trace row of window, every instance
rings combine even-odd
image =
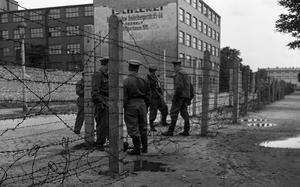
[[[67,26],[65,31],[60,27],[53,27],[49,28],[49,33],[48,31],[49,37],[59,37],[64,35],[61,33],[65,32],[66,34],[66,36],[75,36],[80,34],[80,30],[79,26]],[[42,28],[31,28],[30,31],[30,37],[33,38],[43,38],[44,36],[44,29]],[[9,31],[7,30],[2,30],[4,31],[0,31],[0,38],[5,39],[9,39]],[[16,30],[13,30],[13,39],[20,39],[20,32],[18,29],[14,29]]]
[[[207,17],[212,21],[219,26],[220,26],[220,17],[214,13],[214,11],[208,7],[205,3],[202,2],[202,0],[184,0],[194,8]]]
[[[194,57],[191,56],[191,55],[183,53],[179,53],[179,59],[181,59],[184,63],[184,67],[199,69],[202,69],[204,67],[204,63],[202,58]],[[212,62],[210,62],[209,65],[209,70],[218,70],[219,68],[219,64]]]
[[[48,50],[49,54],[50,55],[67,54],[80,54],[81,50],[80,49],[80,44],[67,44],[66,49],[63,49],[62,45],[50,45]],[[10,48],[4,48],[0,49],[0,56],[7,57],[11,55]],[[20,51],[20,47],[18,46],[14,48],[16,54],[19,49]]]
[[[178,41],[179,43],[195,49],[198,49],[200,51],[204,51],[208,50],[213,56],[215,56],[219,57],[220,53],[220,49],[219,48],[207,43],[208,42],[202,41],[202,40],[187,33],[182,32],[184,31],[179,31],[178,37]]]
[[[43,17],[47,15],[41,10],[35,10],[29,12],[29,19],[33,21],[43,20]],[[79,7],[72,7],[70,8],[66,8],[65,11],[65,17],[68,18],[79,17]],[[25,21],[25,13],[28,13],[23,11],[24,12],[17,12],[11,13],[12,15],[12,22],[20,22]],[[51,19],[57,19],[62,18],[61,11],[62,13],[62,9],[50,9],[48,14],[48,18]],[[85,6],[84,9],[84,16],[93,16],[94,14],[93,6]],[[5,23],[9,22],[9,13],[7,13],[1,15],[1,23]]]
[[[195,29],[196,29],[202,33],[203,33],[209,37],[217,41],[220,41],[220,33],[215,30],[209,26],[205,23],[204,23],[199,19],[198,19],[194,16],[192,16],[188,11],[187,13],[184,9],[180,8],[179,11],[179,19],[180,21],[185,23],[191,26]]]

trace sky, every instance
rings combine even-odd
[[[280,13],[285,13],[284,9],[277,4],[278,0],[253,0],[249,1],[243,0],[206,0],[205,2],[215,10],[221,17],[221,47],[225,47],[228,46],[240,50],[244,65],[249,65],[255,72],[257,68],[278,67],[300,67],[300,49],[292,50],[285,46],[294,39],[288,35],[276,32],[275,27],[275,23],[278,18]],[[59,6],[75,4],[79,4],[92,3],[92,0],[71,0],[73,1],[65,0],[18,0],[19,4],[27,8],[39,8],[53,6]]]

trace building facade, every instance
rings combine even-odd
[[[13,11],[18,10],[18,2],[13,0],[0,0],[0,12],[9,11]]]
[[[211,52],[210,73],[210,89],[213,94],[217,94],[219,89],[220,45],[221,17],[207,4],[201,0],[157,0],[153,1],[145,0],[128,0],[118,1],[94,0],[95,16],[95,34],[106,36],[108,33],[108,18],[113,13],[117,14],[122,21],[124,26],[123,37],[124,41],[130,45],[125,44],[123,51],[124,55],[124,60],[137,59],[143,62],[142,72],[146,72],[147,68],[150,64],[158,66],[161,82],[164,83],[165,90],[172,92],[173,88],[172,76],[174,72],[172,62],[173,60],[182,59],[183,66],[191,76],[197,94],[196,103],[200,105],[202,81],[203,81],[203,59],[204,51],[207,50]],[[100,48],[95,49],[97,56],[108,56],[108,42],[104,42]],[[127,68],[124,62],[124,72]]]
[[[267,72],[267,76],[272,77],[278,80],[282,80],[288,83],[291,83],[297,85],[298,88],[300,85],[300,83],[298,81],[298,73],[300,72],[300,68],[294,68],[296,67],[288,68],[282,68],[276,67],[278,68],[266,68],[262,70],[265,70]]]
[[[20,43],[21,37],[19,27],[20,23],[25,22],[27,26],[25,29],[25,39],[26,65],[36,67],[44,67],[54,69],[74,70],[83,67],[83,43],[84,25],[93,25],[94,20],[93,17],[94,13],[93,4],[85,4],[81,5],[67,6],[25,10],[17,11],[10,11],[0,12],[0,59],[9,62],[20,63]]]

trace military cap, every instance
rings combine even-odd
[[[153,65],[150,65],[149,67],[149,71],[152,72],[157,71],[157,67]]]
[[[101,65],[107,65],[109,62],[109,58],[107,57],[103,57],[105,58],[100,59]]]
[[[175,61],[172,62],[174,66],[177,65],[181,65],[181,61],[179,60]]]
[[[127,67],[131,70],[135,70],[135,71],[139,69],[139,67],[141,64],[139,61],[135,60],[129,60],[128,63],[129,63],[129,67]]]

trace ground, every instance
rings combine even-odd
[[[300,186],[300,149],[269,148],[258,146],[261,142],[296,136],[300,134],[300,93],[296,92],[282,100],[268,105],[261,110],[244,117],[246,119],[265,119],[277,125],[273,127],[267,127],[261,128],[248,126],[248,122],[241,122],[237,124],[222,124],[216,132],[208,137],[200,137],[197,125],[192,128],[191,136],[187,137],[175,136],[168,139],[151,133],[149,153],[136,157],[126,156],[126,161],[133,160],[137,162],[125,165],[127,170],[131,164],[131,172],[124,173],[119,177],[112,178],[107,172],[108,166],[108,154],[90,149],[83,149],[77,146],[83,141],[79,137],[71,133],[69,129],[61,126],[63,124],[47,125],[46,129],[41,126],[35,129],[41,135],[29,138],[31,132],[23,128],[18,131],[10,131],[0,138],[2,142],[6,139],[14,139],[5,141],[13,141],[1,145],[1,150],[15,150],[24,147],[31,147],[36,144],[38,139],[39,145],[45,145],[50,142],[58,141],[65,136],[70,137],[70,144],[63,142],[59,145],[43,149],[36,148],[26,152],[0,154],[2,168],[6,168],[7,173],[1,172],[0,178],[7,176],[2,186],[26,186],[31,185],[58,186],[62,183],[66,186],[126,186],[130,187],[161,186],[213,186],[279,186]],[[73,125],[74,116],[62,116],[69,126]],[[32,121],[24,126],[39,124],[32,119]],[[26,139],[13,138],[12,135],[19,137],[28,135]],[[48,134],[49,129],[54,132]],[[75,174],[67,178],[68,174]],[[57,120],[53,118],[48,122]],[[164,127],[158,130],[164,131]],[[50,183],[45,183],[46,179]]]

